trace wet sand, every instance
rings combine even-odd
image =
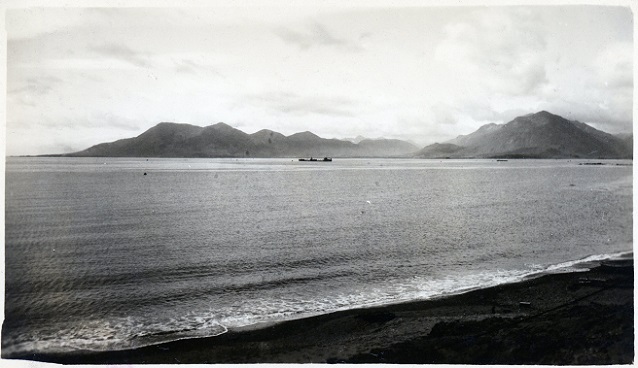
[[[25,359],[70,364],[142,364],[147,363],[170,364],[205,363],[345,363],[542,364],[578,365],[629,364],[634,361],[634,343],[633,260],[621,260],[604,264],[589,271],[549,275],[517,283],[499,286],[433,300],[346,311],[282,323],[256,330],[234,331],[215,337],[179,341],[127,351],[49,355],[41,354],[3,358]]]

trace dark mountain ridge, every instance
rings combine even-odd
[[[163,122],[136,137],[96,145],[82,151],[69,154],[64,156],[122,157],[311,157],[388,157],[409,156],[419,148],[409,143],[398,140],[385,140],[363,141],[358,144],[336,139],[324,139],[309,131],[297,133],[287,136],[277,132],[264,129],[250,135],[223,123],[202,127],[186,124],[169,123]]]
[[[545,111],[520,116],[505,124],[486,124],[471,134],[459,136],[446,142],[432,144],[418,151],[416,146],[406,141],[390,139],[363,139],[356,143],[345,140],[322,138],[309,131],[296,133],[289,136],[267,129],[249,134],[223,123],[202,127],[192,125],[162,122],[136,137],[96,145],[82,151],[65,155],[69,156],[126,157],[312,157],[390,157],[445,158],[608,158],[633,158],[633,134],[612,135],[578,121],[572,121]]]
[[[460,136],[442,144],[436,144],[428,146],[417,152],[416,157],[427,158],[495,158],[499,157],[524,158],[633,158],[633,136],[623,139],[596,129],[584,123],[577,121],[572,121],[545,111],[518,117],[505,124],[486,124],[473,133]]]

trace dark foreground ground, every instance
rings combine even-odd
[[[503,364],[576,364],[580,365],[631,364],[634,360],[633,260],[623,260],[587,272],[550,275],[539,278],[430,301],[407,303],[378,308],[348,311],[283,323],[258,330],[231,332],[217,337],[187,340],[127,351],[100,353],[84,353],[57,355],[30,355],[11,358],[74,364],[213,363],[398,363]]]

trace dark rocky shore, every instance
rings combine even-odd
[[[38,354],[3,358],[35,360],[68,364],[133,364],[156,363],[166,364],[211,363],[362,363],[515,364],[585,365],[628,364],[634,362],[634,341],[633,260],[622,260],[604,264],[589,271],[548,275],[538,278],[429,301],[407,303],[375,308],[345,311],[283,323],[252,331],[232,331],[217,337],[179,341],[127,351],[52,355]]]

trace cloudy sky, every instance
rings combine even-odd
[[[161,121],[184,122],[202,126],[223,122],[249,133],[266,128],[286,134],[309,130],[325,138],[365,136],[409,139],[423,146],[472,132],[485,123],[504,123],[519,115],[544,110],[589,123],[612,134],[632,131],[633,16],[630,8],[576,5],[529,7],[402,7],[376,2],[374,6],[189,7],[163,8],[33,8],[6,10],[7,54],[7,90],[6,135],[8,155],[59,153],[81,150],[95,144],[138,135]]]

